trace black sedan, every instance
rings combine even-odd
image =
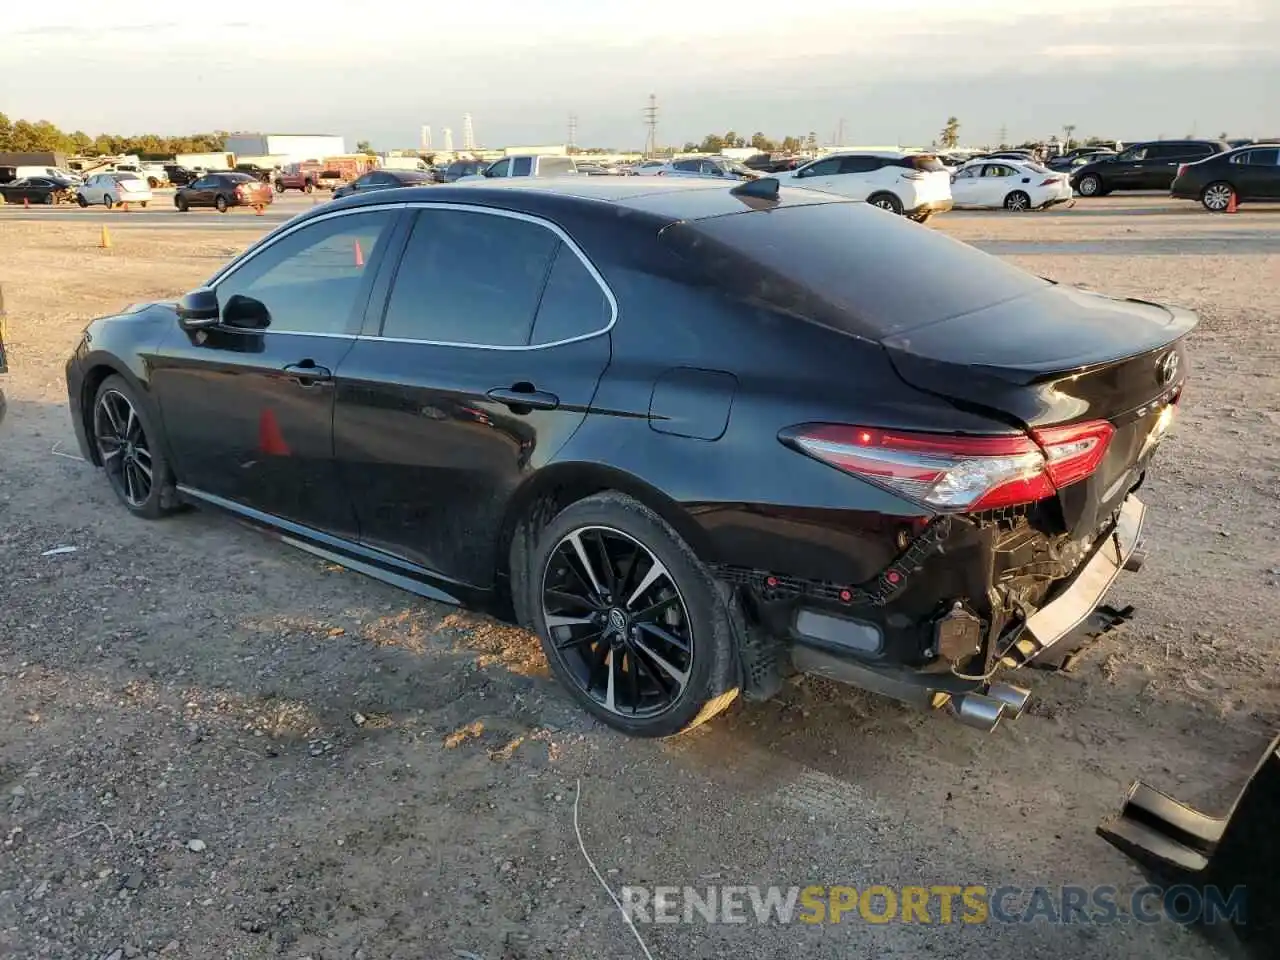
[[[0,194],[7,203],[24,203],[52,205],[61,202],[71,202],[75,197],[75,186],[68,181],[45,177],[33,177],[16,180],[0,186]]]
[[[428,172],[413,170],[374,170],[366,173],[349,183],[336,189],[333,193],[333,198],[337,199],[357,193],[366,193],[371,191],[410,186],[422,186],[434,182],[433,178]]]
[[[1181,166],[1171,187],[1172,198],[1199,200],[1210,212],[1226,212],[1234,202],[1280,202],[1280,144],[1256,144],[1226,153],[1215,155],[1206,160]]]
[[[143,305],[91,323],[66,366],[70,411],[81,448],[132,514],[157,519],[185,503],[215,507],[283,534],[291,544],[429,598],[495,609],[538,632],[554,674],[587,711],[630,734],[668,735],[702,722],[743,692],[767,697],[791,668],[847,681],[988,729],[1023,708],[1027,691],[995,679],[998,670],[1057,655],[1134,554],[1144,508],[1134,495],[1171,420],[1187,373],[1183,341],[1197,319],[1185,310],[1062,287],[866,204],[762,181],[574,178],[443,186],[352,196],[312,209],[276,229],[179,301]]]

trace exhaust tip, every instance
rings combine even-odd
[[[988,733],[994,731],[1005,713],[1006,705],[996,698],[980,694],[971,693],[954,696],[951,700],[951,708],[954,717],[963,724]]]
[[[1030,690],[1006,683],[995,683],[990,686],[987,692],[987,696],[999,701],[1005,706],[1005,713],[1012,719],[1017,719],[1024,711],[1030,697]]]

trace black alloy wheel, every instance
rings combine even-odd
[[[622,531],[599,525],[573,529],[553,550],[543,577],[543,617],[557,653],[582,690],[609,712],[632,718],[647,718],[664,712],[682,697],[694,663],[694,641],[689,612],[670,572],[648,548]]]
[[[146,519],[156,519],[178,507],[173,478],[149,415],[128,383],[118,374],[105,379],[96,392],[88,426],[94,447],[115,493],[129,511]]]
[[[537,631],[553,673],[580,704],[604,723],[636,736],[668,736],[696,726],[726,708],[738,694],[738,672],[727,608],[710,574],[675,530],[646,506],[620,493],[606,491],[567,506],[542,531],[525,567],[512,573],[520,598],[516,612]]]
[[[219,194],[215,199],[215,208],[220,213],[226,213],[229,205],[227,199],[224,195]]]
[[[94,437],[105,470],[118,495],[133,509],[142,509],[151,497],[154,484],[154,464],[149,442],[135,408],[128,398],[113,388],[100,392],[94,410]]]

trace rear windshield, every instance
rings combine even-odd
[[[972,312],[1039,290],[1046,282],[959,241],[862,203],[836,202],[793,206],[678,223],[664,230],[661,237],[696,268],[732,295],[756,304],[809,319],[848,333],[877,340],[960,314]]]

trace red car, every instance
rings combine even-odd
[[[178,210],[184,212],[192,207],[211,206],[224,213],[232,206],[266,206],[273,202],[272,190],[270,186],[245,173],[210,173],[202,176],[190,184],[177,190],[174,197],[174,203]]]

